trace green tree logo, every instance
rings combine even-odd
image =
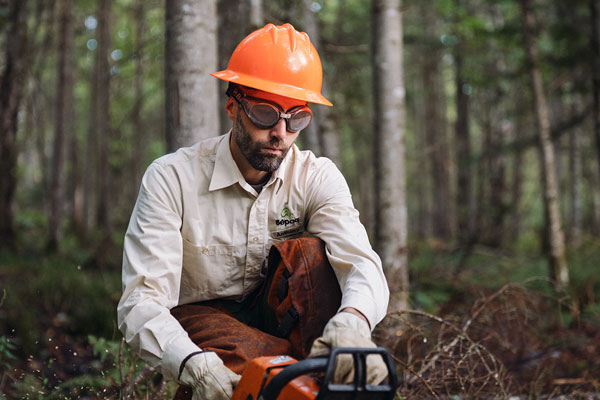
[[[282,210],[281,213],[281,217],[283,218],[287,218],[291,219],[293,218],[293,214],[286,205]]]

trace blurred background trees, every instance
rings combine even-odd
[[[95,273],[119,275],[122,240],[144,169],[155,158],[198,139],[227,132],[231,125],[223,111],[225,84],[207,75],[225,67],[236,44],[248,33],[266,23],[289,23],[310,34],[324,65],[324,92],[335,107],[313,106],[314,121],[299,138],[298,146],[333,159],[347,178],[356,205],[385,266],[401,307],[422,308],[443,302],[455,289],[436,292],[422,271],[424,265],[442,275],[436,284],[467,280],[483,284],[481,254],[491,255],[498,284],[515,278],[501,267],[509,257],[523,257],[526,266],[513,269],[522,279],[541,274],[556,280],[574,296],[580,315],[597,306],[599,258],[584,258],[599,253],[600,213],[600,4],[598,0],[437,0],[433,1],[293,0],[174,0],[0,0],[0,248],[7,261],[25,254],[66,258]],[[22,262],[1,262],[3,288],[11,275]],[[116,304],[120,289],[116,284],[110,305]],[[15,328],[9,311],[7,327]]]
[[[477,244],[498,248],[511,247],[525,241],[549,256],[551,265],[564,264],[557,278],[565,280],[564,241],[573,243],[598,234],[600,216],[598,106],[598,15],[596,2],[579,0],[569,3],[542,1],[441,0],[429,3],[409,1],[394,6],[404,21],[404,46],[393,52],[404,56],[405,105],[389,107],[407,114],[398,134],[404,135],[406,160],[390,157],[402,166],[393,168],[384,157],[401,149],[389,142],[375,145],[384,117],[375,110],[390,105],[380,88],[392,82],[392,73],[378,70],[377,48],[392,42],[372,28],[375,16],[369,1],[237,1],[195,2],[59,0],[44,2],[7,0],[2,7],[2,175],[0,211],[1,245],[8,248],[27,242],[30,231],[47,230],[43,241],[51,251],[60,251],[65,233],[86,246],[118,247],[145,166],[154,158],[197,139],[228,131],[229,123],[223,113],[224,83],[206,77],[209,72],[226,66],[230,54],[243,36],[265,22],[290,23],[309,32],[323,59],[325,71],[324,90],[335,100],[335,108],[315,107],[315,121],[300,139],[300,146],[334,159],[347,177],[366,225],[381,248],[387,239],[376,239],[381,201],[393,203],[402,199],[382,193],[376,168],[406,169],[395,182],[406,178],[407,236],[410,241],[432,240],[442,246],[468,252]],[[95,262],[102,265],[110,252],[99,251]]]

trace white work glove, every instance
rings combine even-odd
[[[193,393],[192,400],[203,400],[207,399],[214,400],[230,399],[236,386],[240,379],[240,375],[236,374],[226,367],[220,358],[213,351],[207,351],[193,356],[186,361],[184,368],[179,379],[182,384],[192,387]]]
[[[370,329],[367,322],[359,316],[349,312],[340,312],[330,319],[324,328],[323,335],[314,341],[308,357],[315,357],[328,355],[333,347],[348,347],[371,348],[378,347],[372,342]],[[388,376],[388,371],[385,363],[379,354],[367,355],[367,383],[373,385],[381,383]],[[354,379],[354,364],[352,355],[348,354],[341,354],[336,359],[336,367],[333,378],[334,383],[352,383]]]

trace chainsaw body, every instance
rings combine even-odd
[[[389,400],[393,399],[397,383],[395,367],[389,353],[383,348],[334,348],[328,357],[311,358],[300,361],[288,356],[280,356],[260,357],[253,360],[244,372],[231,400],[319,400],[324,399],[331,400],[342,399],[353,400]],[[384,360],[388,369],[388,382],[377,385],[366,385],[366,357],[370,354],[379,354]],[[340,354],[351,354],[354,360],[355,376],[354,382],[350,384],[335,384],[331,382],[335,368],[335,359]],[[315,375],[320,372],[320,376]]]

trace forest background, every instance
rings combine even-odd
[[[388,318],[375,333],[378,340],[392,350],[400,373],[399,397],[486,396],[584,396],[600,389],[600,0],[372,0],[170,0],[0,0],[0,398],[170,398],[175,388],[123,346],[116,324],[116,305],[121,294],[120,269],[123,238],[144,169],[154,159],[194,140],[226,132],[229,126],[223,111],[225,87],[207,74],[225,67],[236,44],[248,33],[266,23],[290,23],[309,34],[324,63],[324,93],[335,107],[314,106],[314,123],[299,136],[300,147],[331,158],[346,176],[357,208],[381,257],[394,295]]]

